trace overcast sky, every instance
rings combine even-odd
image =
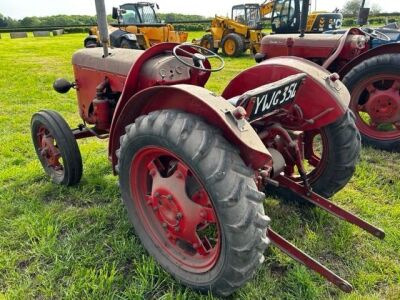
[[[78,14],[95,15],[95,11],[94,0],[0,0],[0,13],[4,15],[17,19],[21,19],[26,16],[46,16],[60,14]],[[171,12],[187,14],[197,14],[205,16],[213,16],[216,14],[224,16],[230,14],[231,6],[235,4],[245,3],[247,2],[260,3],[264,0],[191,0],[187,1],[183,0],[150,0],[150,2],[155,2],[159,4],[160,8],[160,12]],[[312,4],[312,11],[315,7],[315,1],[317,1],[317,9],[330,11],[338,7],[340,9],[347,0],[311,0]],[[367,0],[367,3],[372,4],[376,3],[386,12],[400,11],[400,0]],[[144,0],[105,0],[107,12],[111,14],[111,8],[127,2],[138,2]]]

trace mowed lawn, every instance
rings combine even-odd
[[[62,76],[72,81],[71,54],[82,46],[85,34],[75,34],[58,37],[11,40],[3,35],[0,46],[0,299],[213,299],[212,295],[201,295],[182,286],[158,266],[142,247],[130,223],[120,198],[117,182],[107,158],[107,142],[91,139],[79,141],[84,164],[84,174],[80,184],[69,189],[51,184],[44,174],[32,146],[30,134],[30,120],[33,113],[41,109],[53,109],[59,111],[73,127],[79,124],[75,91],[60,96],[51,87],[53,80]],[[265,262],[251,281],[233,295],[234,299],[400,299],[400,155],[363,148],[361,161],[351,182],[332,200],[385,230],[387,235],[383,242],[351,225],[339,220],[317,208],[303,208],[299,205],[269,197],[265,201],[266,213],[272,218],[272,228],[352,283],[356,290],[351,294],[345,294],[316,274],[302,266],[272,246],[267,250]],[[220,93],[233,76],[245,68],[255,64],[252,58],[248,55],[237,59],[226,59],[226,68],[222,72],[212,75],[207,88]]]

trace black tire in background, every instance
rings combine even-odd
[[[215,53],[218,53],[218,48],[215,48],[214,45],[214,40],[212,34],[207,34],[203,36],[200,41],[200,46],[212,51]]]
[[[31,121],[31,128],[32,138],[36,153],[47,175],[50,175],[52,181],[57,184],[69,186],[77,184],[80,180],[82,175],[82,159],[78,145],[70,128],[64,119],[57,112],[50,110],[43,110],[34,114]],[[56,145],[61,154],[63,171],[56,171],[52,168],[47,166],[47,160],[41,155],[40,150],[41,145],[39,144],[38,137],[39,131],[41,128],[45,128],[55,141]]]
[[[361,138],[358,130],[355,125],[353,113],[348,109],[347,112],[339,119],[333,123],[321,128],[321,133],[324,137],[323,139],[327,144],[327,151],[323,170],[319,170],[318,176],[314,176],[310,175],[310,184],[314,192],[324,197],[329,198],[344,187],[349,181],[353,175],[360,156],[361,146]],[[292,200],[296,200],[304,203],[298,195],[284,188],[276,188],[272,186],[268,186],[268,190],[288,201]]]
[[[123,38],[120,45],[121,48],[132,49],[139,49],[139,48],[136,41],[134,41]]]
[[[91,39],[87,39],[89,40],[85,40],[84,45],[85,48],[94,48],[98,46],[98,44],[97,40]]]
[[[263,201],[266,195],[258,191],[253,178],[254,172],[245,165],[235,148],[231,145],[212,127],[196,116],[175,110],[154,111],[148,115],[137,118],[133,124],[127,126],[125,135],[121,137],[121,147],[117,152],[120,190],[131,221],[145,248],[160,264],[165,270],[171,274],[180,282],[194,289],[204,292],[210,291],[216,294],[226,296],[233,292],[251,278],[256,269],[262,262],[264,258],[263,253],[269,242],[266,236],[266,229],[270,219],[264,215]],[[131,166],[137,153],[151,147],[160,147],[173,153],[185,163],[200,181],[205,190],[209,195],[220,226],[221,240],[221,250],[215,265],[209,270],[203,273],[190,272],[173,261],[145,228],[140,208],[134,204],[131,191]]]
[[[392,54],[387,54],[375,56],[364,61],[355,67],[343,78],[343,82],[349,90],[350,94],[353,93],[359,83],[373,75],[382,74],[394,75],[395,76],[400,77],[400,54],[394,53]],[[400,137],[390,139],[384,138],[379,139],[375,137],[372,137],[360,130],[362,141],[365,144],[375,148],[390,151],[400,151]],[[353,99],[350,101],[359,101],[357,100]],[[399,99],[400,97],[400,90],[399,92]]]
[[[222,39],[221,46],[223,54],[230,57],[237,57],[241,55],[242,55],[245,50],[244,40],[243,39],[239,34],[235,33],[229,33]],[[232,49],[228,46],[230,45],[235,45]]]

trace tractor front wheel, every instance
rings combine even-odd
[[[348,88],[351,94],[350,109],[355,113],[356,119],[356,124],[360,131],[363,143],[374,147],[380,149],[391,151],[400,151],[400,54],[386,54],[373,57],[364,61],[355,67],[344,77],[343,82]]]
[[[222,51],[225,56],[233,57],[237,57],[243,54],[245,47],[243,38],[239,35],[235,33],[230,33],[225,36],[222,40]]]
[[[31,130],[33,143],[38,157],[45,171],[50,177],[53,182],[58,184],[70,186],[76,184],[80,181],[82,174],[82,161],[80,152],[75,138],[66,122],[57,112],[50,110],[43,110],[33,115],[31,123]]]
[[[253,178],[255,172],[247,167],[233,147],[212,127],[193,115],[173,110],[154,111],[136,119],[134,123],[126,127],[126,135],[121,137],[121,147],[117,152],[120,189],[128,214],[143,245],[165,270],[172,274],[178,281],[190,287],[203,292],[209,291],[221,295],[229,295],[248,280],[263,260],[263,253],[268,244],[266,233],[269,220],[265,215],[263,206],[264,194],[258,191]]]

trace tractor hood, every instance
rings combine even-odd
[[[268,35],[262,38],[260,52],[268,58],[283,56],[296,56],[308,59],[316,59],[318,58],[325,59],[331,55],[339,46],[344,35],[340,34],[307,34],[301,38],[298,34],[275,34],[271,35]],[[365,47],[366,40],[365,36],[351,34],[346,37],[346,45],[351,48],[355,48],[360,49]]]
[[[110,54],[107,58],[103,58],[102,48],[91,48],[86,49],[82,49],[75,52],[72,58],[72,65],[77,66],[104,72],[126,76],[134,63],[144,51],[142,50],[138,50],[124,49],[116,48],[110,49]]]

